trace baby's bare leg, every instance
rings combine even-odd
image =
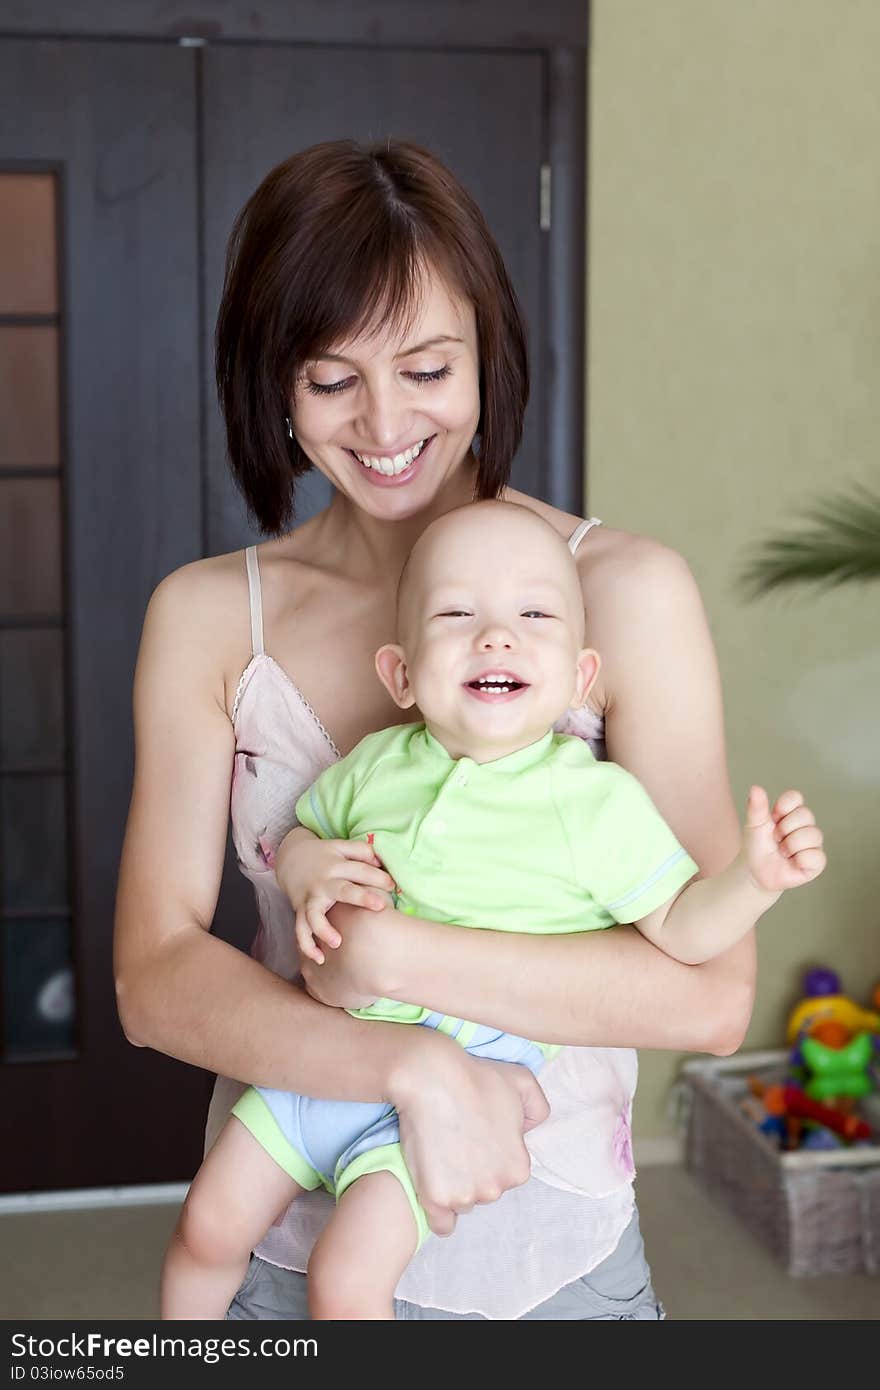
[[[412,1209],[400,1181],[389,1172],[383,1171],[362,1175],[342,1194],[336,1211],[313,1249],[308,1268],[308,1293],[310,1316],[315,1320],[393,1320],[393,1296],[397,1283],[418,1245],[418,1232]]]
[[[280,1213],[304,1190],[269,1155],[235,1116],[230,1117],[202,1164],[190,1188],[165,1257],[161,1286],[161,1318],[166,1319],[223,1319],[245,1273],[251,1253]]]

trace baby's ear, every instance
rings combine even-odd
[[[574,709],[582,708],[585,704],[590,691],[598,675],[601,663],[598,653],[594,649],[588,648],[580,652],[577,659],[575,689],[573,698],[570,707]]]
[[[376,653],[375,666],[378,676],[397,705],[403,710],[414,706],[415,698],[409,683],[404,648],[394,644],[386,644]]]

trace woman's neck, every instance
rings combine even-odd
[[[476,462],[470,456],[425,509],[407,518],[386,520],[369,515],[341,493],[336,492],[324,516],[326,528],[332,531],[335,554],[346,557],[341,565],[352,579],[374,577],[378,574],[398,576],[413,545],[429,524],[442,515],[473,500],[476,471]]]

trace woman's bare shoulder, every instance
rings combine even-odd
[[[679,585],[693,582],[687,562],[677,550],[650,537],[602,525],[591,529],[579,544],[576,557],[585,597],[594,601],[598,599],[630,603],[636,594],[645,591],[646,599],[657,592],[664,593]]]
[[[141,653],[141,660],[160,665],[182,665],[207,683],[228,710],[231,706],[226,696],[231,686],[233,694],[239,677],[252,655],[247,576],[244,551],[235,552],[192,561],[169,573],[157,586],[150,599],[145,619]]]
[[[693,582],[685,559],[672,548],[650,537],[601,524],[591,528],[581,540],[576,552],[576,560],[586,600],[592,603],[616,598],[629,603],[635,593],[642,589]],[[528,495],[509,490],[506,494],[509,500],[528,506],[548,521],[563,538],[568,539],[583,519]]]

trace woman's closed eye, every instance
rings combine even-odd
[[[351,376],[332,383],[321,383],[306,377],[305,383],[306,389],[314,395],[323,396],[334,394],[344,391],[356,383],[357,377]],[[452,374],[452,368],[446,365],[440,368],[429,371],[412,371],[401,374],[412,383],[419,386],[444,380]]]

